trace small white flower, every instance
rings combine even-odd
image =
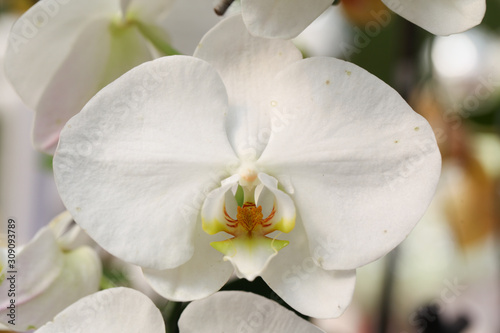
[[[53,153],[57,144],[60,132],[67,120],[80,111],[87,101],[100,89],[128,70],[144,62],[155,58],[152,45],[159,47],[165,37],[165,33],[155,24],[169,9],[174,0],[42,0],[29,9],[14,25],[11,32],[5,58],[5,67],[7,76],[25,103],[36,112],[33,133],[33,140],[36,148],[47,153]]]
[[[101,265],[100,260],[95,251],[86,246],[79,246],[79,239],[83,235],[78,225],[66,231],[73,218],[66,212],[54,218],[50,225],[39,231],[32,241],[22,247],[15,248],[15,258],[10,257],[6,246],[0,249],[1,253],[0,298],[0,323],[10,330],[19,331],[24,331],[39,327],[49,321],[59,312],[77,300],[98,290],[101,273]],[[15,301],[13,307],[11,300]]]
[[[146,277],[156,291],[167,298],[182,301],[204,298],[221,288],[235,269],[238,275],[251,280],[260,275],[278,295],[298,311],[314,317],[331,317],[340,315],[350,301],[355,281],[355,269],[386,254],[404,239],[425,211],[433,195],[440,171],[440,156],[432,130],[426,121],[414,112],[394,90],[372,75],[355,65],[331,58],[312,58],[305,60],[291,42],[253,37],[247,32],[240,15],[222,21],[202,39],[194,57],[176,56],[162,58],[135,68],[98,93],[77,116],[70,120],[63,131],[54,162],[55,177],[62,199],[77,221],[98,243],[115,256],[143,267]]]

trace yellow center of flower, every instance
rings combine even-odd
[[[211,242],[211,246],[224,255],[224,260],[230,261],[233,265],[237,276],[246,278],[251,281],[263,272],[270,261],[278,252],[289,244],[288,240],[277,239],[281,232],[288,233],[295,227],[295,210],[292,199],[277,188],[277,180],[265,174],[258,174],[255,169],[248,165],[244,165],[239,169],[238,182],[224,182],[221,188],[215,190],[207,198],[202,209],[202,226],[204,231],[211,235],[224,232],[233,236],[228,239]],[[269,234],[278,231],[272,238]]]
[[[233,219],[227,212],[224,207],[224,213],[228,228],[227,232],[235,236],[246,234],[250,236],[255,233],[261,235],[265,235],[275,230],[274,228],[270,229],[271,223],[268,222],[274,217],[276,211],[274,206],[270,214],[264,220],[261,206],[256,207],[255,203],[247,202],[241,207],[237,206],[237,212],[236,219]]]
[[[263,222],[262,206],[256,207],[255,204],[250,203],[246,203],[243,207],[237,207],[237,221],[241,223],[244,228],[249,231],[253,230],[256,224],[259,224]]]

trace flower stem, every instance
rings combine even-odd
[[[165,324],[167,333],[179,333],[179,329],[177,324],[179,320],[181,314],[187,305],[187,303],[179,302],[169,301],[166,305],[162,310],[162,315],[164,319]]]

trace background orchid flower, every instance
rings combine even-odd
[[[76,220],[98,243],[115,256],[143,267],[146,278],[158,293],[169,299],[183,301],[203,298],[217,291],[235,270],[238,276],[251,280],[260,275],[279,296],[300,312],[315,317],[339,316],[350,301],[355,281],[355,269],[384,255],[404,239],[425,211],[433,195],[440,171],[440,156],[432,130],[426,121],[414,112],[394,90],[372,75],[352,64],[331,58],[312,58],[304,60],[290,41],[263,39],[249,35],[240,15],[223,21],[204,36],[194,57],[174,56],[155,60],[133,69],[101,91],[64,128],[54,160],[55,178],[63,201]]]
[[[326,10],[334,2],[331,0],[241,0],[241,11],[246,25],[251,34],[262,37],[288,39],[296,37],[310,24]],[[434,34],[441,35],[447,35],[465,31],[481,23],[485,13],[486,1],[482,0],[465,1],[461,0],[427,0],[423,1],[405,0],[381,0],[388,8],[410,21]]]
[[[311,333],[323,331],[282,307],[275,302],[260,296],[244,292],[220,292],[205,299],[190,303],[182,313],[179,323],[179,333],[210,332],[262,332],[287,333],[302,332]],[[40,333],[73,332],[83,328],[87,331],[96,332],[119,333],[134,332],[165,333],[165,325],[161,314],[150,299],[136,290],[121,287],[104,290],[81,299],[57,315],[54,320],[35,332]]]
[[[98,290],[101,273],[101,263],[95,251],[86,246],[79,246],[79,240],[82,235],[81,229],[77,226],[67,229],[73,221],[70,214],[66,212],[56,217],[47,227],[40,230],[31,242],[22,247],[17,247],[15,262],[9,262],[7,245],[1,248],[0,302],[0,323],[10,330],[19,331],[25,331],[40,327],[73,302]],[[15,299],[14,325],[8,321],[13,319],[10,315],[11,299]],[[8,290],[14,290],[14,295]]]
[[[165,42],[166,36],[162,29],[158,28],[155,24],[169,9],[174,0],[42,0],[29,9],[14,25],[11,32],[5,58],[5,67],[7,76],[25,103],[36,112],[33,131],[33,140],[36,148],[47,153],[53,153],[57,144],[60,131],[68,119],[75,115],[97,91],[130,69],[146,61],[153,59],[158,52],[165,53],[173,52]]]
[[[421,0],[417,1],[409,0],[382,0],[383,3],[390,9],[411,22],[436,35],[448,35],[465,31],[481,23],[486,11],[486,0]]]

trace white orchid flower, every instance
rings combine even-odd
[[[463,32],[481,23],[485,14],[486,4],[486,0],[389,0],[381,0],[387,7],[399,15],[411,22],[436,35],[448,35]]]
[[[323,331],[272,301],[263,297],[249,293],[248,292],[221,292],[202,300],[190,303],[183,312],[179,321],[180,333],[209,332],[254,332],[293,333],[297,332],[312,333],[319,333]],[[147,296],[133,289],[120,287],[101,291],[81,299],[67,308],[55,317],[53,321],[40,328],[36,333],[79,332],[83,331],[90,332],[124,333],[132,332],[165,333],[165,326],[161,313]]]
[[[296,37],[334,2],[333,0],[241,0],[241,11],[246,25],[251,34],[262,37],[288,39]],[[486,5],[486,0],[381,0],[387,7],[399,15],[434,34],[441,35],[447,35],[465,31],[481,23],[485,13]]]
[[[100,260],[94,250],[86,246],[78,246],[78,240],[82,234],[81,230],[77,225],[67,230],[72,220],[71,216],[66,212],[55,218],[50,224],[39,231],[31,242],[22,247],[14,248],[15,255],[8,251],[14,247],[6,247],[1,248],[0,305],[0,324],[12,331],[25,331],[37,328],[49,321],[58,313],[69,305],[81,298],[97,291],[101,275],[101,265]]]
[[[169,299],[184,301],[206,297],[223,286],[235,269],[238,276],[251,280],[260,275],[279,296],[300,312],[315,317],[339,316],[350,301],[355,281],[355,269],[384,255],[404,239],[425,211],[433,195],[440,171],[440,155],[431,128],[425,120],[414,112],[394,90],[372,75],[352,64],[331,58],[311,58],[304,61],[292,42],[254,37],[248,34],[240,15],[223,20],[202,39],[194,57],[180,56],[165,57],[142,65],[127,73],[97,94],[78,115],[71,119],[63,131],[54,162],[55,177],[62,199],[77,221],[98,243],[115,256],[143,267],[146,278],[158,293]]]
[[[42,0],[29,9],[14,25],[11,32],[5,58],[5,67],[7,76],[25,103],[36,112],[33,131],[34,146],[39,150],[52,154],[57,146],[60,131],[68,119],[75,115],[97,91],[130,69],[146,61],[152,60],[158,52],[155,51],[153,45],[160,51],[168,52],[168,46],[165,42],[165,33],[154,24],[168,12],[174,0]]]

